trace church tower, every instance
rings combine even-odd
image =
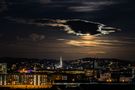
[[[59,68],[62,68],[63,66],[63,62],[62,57],[61,55],[60,60]]]

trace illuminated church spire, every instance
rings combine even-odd
[[[62,56],[61,55],[60,60],[59,68],[62,68],[63,66]]]
[[[55,66],[57,68],[62,68],[63,66],[63,62],[62,55],[59,60],[60,60],[58,65],[57,63]]]

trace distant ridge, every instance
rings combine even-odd
[[[45,58],[41,59],[35,58],[25,58],[11,57],[0,57],[0,63],[12,63],[25,62],[30,62],[28,63],[33,62],[31,63],[36,62],[34,63],[39,62],[48,61],[52,61],[55,62],[59,60],[55,59],[51,59]],[[127,60],[120,59],[114,58],[98,58],[88,57],[84,57],[86,58],[82,58],[73,60],[65,60],[65,62],[79,60],[85,60],[83,61],[88,60],[98,60],[96,61],[101,60],[107,60],[111,61],[124,62],[135,63],[135,61]]]

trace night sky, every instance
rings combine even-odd
[[[112,58],[115,58],[127,60],[135,60],[135,4],[134,6],[135,0],[0,0],[0,57],[15,57],[38,58],[46,58],[44,57],[50,58],[57,59],[61,56],[66,60],[68,60],[86,57]]]

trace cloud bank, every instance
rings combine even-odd
[[[78,36],[87,35],[85,36],[90,35],[100,35],[109,34],[113,32],[120,31],[120,29],[115,28],[107,26],[103,24],[95,22],[93,22],[85,20],[76,19],[73,19],[69,20],[42,20],[34,21],[33,23],[37,25],[43,26],[45,25],[55,27],[59,27],[63,28],[60,30],[63,30],[69,34],[80,35]]]
[[[117,4],[117,2],[111,1],[84,1],[86,2],[82,2],[81,5],[76,6],[72,6],[68,8],[71,10],[77,12],[89,12],[94,11],[101,10],[105,7],[110,5]]]
[[[57,27],[60,29],[58,30],[64,30],[67,34],[71,34],[79,36],[83,36],[96,35],[94,36],[109,34],[113,32],[120,31],[120,29],[112,27],[99,23],[85,20],[77,19],[64,20],[58,19],[36,19],[28,20],[20,19],[16,19],[9,17],[6,18],[9,20],[14,21],[19,23],[30,24],[36,25],[42,27],[42,26]]]

